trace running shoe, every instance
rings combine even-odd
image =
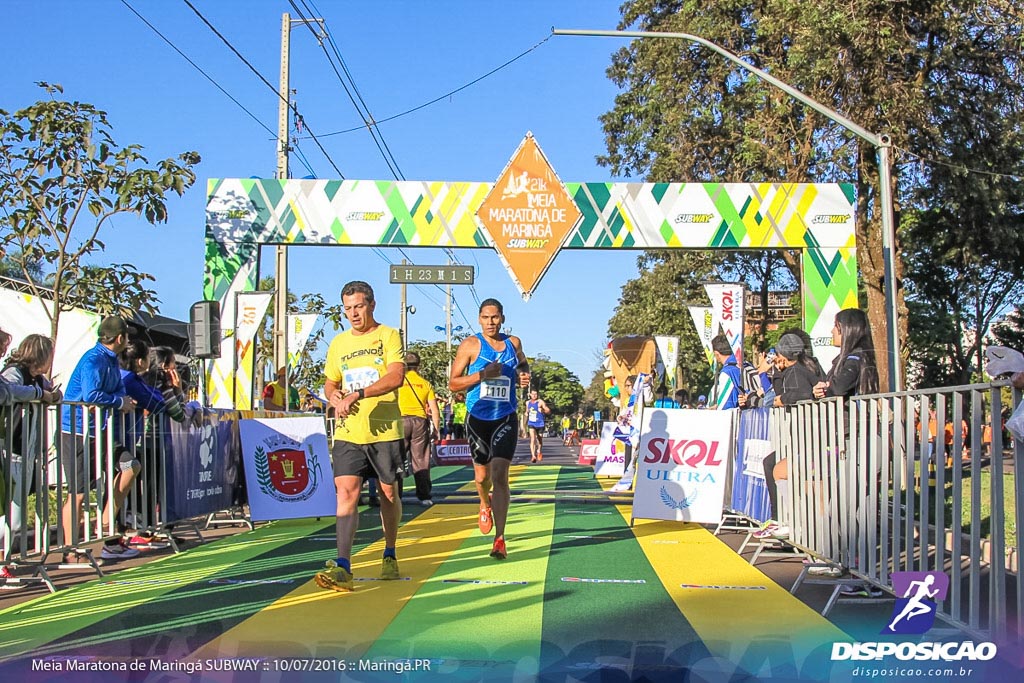
[[[875,598],[883,596],[883,591],[866,584],[848,584],[841,587],[839,594],[844,597],[866,597]]]
[[[398,580],[400,577],[399,566],[396,558],[390,557],[385,557],[382,559],[381,574],[381,580]]]
[[[775,539],[788,539],[790,535],[790,527],[787,525],[777,525],[772,535]]]
[[[105,544],[101,551],[100,557],[105,560],[122,560],[134,558],[140,555],[139,551],[130,547],[122,541],[114,544]]]
[[[152,536],[137,535],[128,540],[128,545],[136,549],[142,550],[163,549],[170,547],[170,541],[162,541]]]
[[[490,533],[493,527],[493,515],[491,507],[482,507],[479,512],[478,525],[480,532],[485,535]]]
[[[537,456],[537,462],[541,462],[543,458],[543,455],[541,451],[538,451]]]
[[[431,499],[420,500],[420,505],[424,507],[431,507],[435,504],[434,503]]]
[[[507,555],[505,542],[503,538],[500,537],[495,539],[490,556],[496,559],[502,560],[506,559]]]
[[[21,582],[19,578],[11,572],[7,566],[0,567],[0,590],[15,590],[27,587],[27,584]]]
[[[354,591],[352,573],[337,565],[336,560],[328,560],[325,564],[325,569],[317,573],[314,577],[315,583],[322,588],[339,592]]]
[[[752,538],[762,539],[774,537],[775,533],[779,526],[774,520],[768,520],[756,531],[752,533]]]
[[[827,578],[840,578],[843,574],[843,570],[841,567],[829,566],[813,566],[808,568],[807,573],[812,576]]]

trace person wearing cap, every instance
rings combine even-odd
[[[298,410],[300,401],[298,390],[293,385],[288,387],[289,403],[289,407],[285,408],[285,400],[286,368],[283,366],[278,369],[275,381],[266,385],[263,394],[263,406],[265,410],[279,411],[294,410]]]
[[[434,390],[428,381],[419,374],[420,356],[415,352],[411,351],[405,354],[405,374],[403,383],[398,392],[399,407],[403,420],[405,448],[410,457],[417,498],[424,507],[432,506],[430,470],[430,442],[440,431],[440,412]]]
[[[105,528],[116,515],[141,470],[141,464],[123,444],[124,419],[136,410],[136,401],[127,395],[118,358],[128,345],[130,328],[121,317],[111,316],[104,319],[99,326],[97,344],[81,357],[68,380],[62,412],[60,452],[69,494],[62,511],[66,546],[73,547],[79,540],[79,524],[84,500],[90,488],[96,488],[105,477],[113,477],[113,496],[106,500],[102,520]],[[92,471],[92,481],[86,481],[86,458],[92,459],[97,445],[101,447],[108,441],[113,444],[114,472]],[[121,560],[139,555],[138,551],[127,546],[121,537],[105,543],[100,556],[105,560]],[[68,403],[84,403],[100,406],[99,419],[93,419],[95,412],[89,415],[89,434],[84,428],[84,416],[82,406]],[[113,434],[103,433],[109,412],[118,412],[113,421]],[[107,490],[105,484],[96,490]],[[100,458],[102,464],[107,458]]]

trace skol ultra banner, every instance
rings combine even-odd
[[[324,420],[319,417],[246,419],[240,421],[240,435],[251,517],[252,521],[316,517],[333,517],[336,511],[336,494]]]
[[[712,338],[720,333],[725,334],[728,339],[738,363],[742,365],[743,357],[744,295],[744,285],[737,283],[705,284],[705,289],[711,301],[712,315]]]
[[[689,313],[694,324],[708,363],[714,365],[714,358],[711,351],[711,340],[713,336],[712,330],[713,312],[711,307],[707,306],[688,306]]]
[[[715,524],[720,521],[724,504],[728,466],[732,451],[732,411],[648,408],[644,413],[637,457],[637,474],[634,493],[633,518],[660,519]]]

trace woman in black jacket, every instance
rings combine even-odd
[[[850,308],[839,311],[836,315],[832,335],[833,345],[839,347],[840,351],[824,381],[817,384],[814,388],[814,397],[821,398],[840,396],[847,397],[862,394],[876,394],[880,388],[872,338],[866,315],[862,310]]]

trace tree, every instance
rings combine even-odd
[[[0,109],[0,248],[14,261],[35,297],[53,302],[44,308],[51,323],[51,337],[56,338],[61,312],[91,305],[101,313],[130,313],[142,309],[152,312],[156,294],[143,285],[154,278],[128,264],[86,265],[86,261],[106,248],[98,235],[113,215],[136,214],[152,224],[167,222],[166,196],[169,191],[180,195],[195,182],[194,166],[201,160],[196,152],[187,152],[147,169],[141,145],[116,146],[106,113],[89,104],[53,99],[63,89],[58,85],[38,83],[50,97],[11,114]],[[36,265],[47,262],[53,268],[52,279],[39,279]]]
[[[415,352],[420,356],[420,363],[419,374],[425,378],[439,395],[448,395],[449,369],[457,348],[457,344],[453,345],[451,352],[446,349],[446,342],[442,341],[430,342],[419,340],[408,344],[408,350]]]
[[[698,334],[693,326],[687,305],[707,301],[707,295],[701,283],[721,279],[717,266],[722,257],[709,252],[660,250],[644,252],[637,260],[639,276],[625,283],[618,304],[608,324],[609,337],[636,335],[667,335],[680,337],[679,364],[683,377],[681,387],[693,389],[710,385],[711,375]]]
[[[704,37],[853,119],[868,130],[890,134],[896,146],[930,152],[949,148],[928,145],[929,138],[941,138],[946,115],[956,116],[958,108],[965,125],[956,127],[947,142],[966,130],[974,108],[966,107],[968,88],[947,89],[952,75],[988,92],[999,92],[1008,106],[990,110],[1008,124],[1020,127],[1020,21],[1012,21],[1015,3],[966,1],[885,3],[869,0],[835,3],[790,0],[703,2],[692,0],[627,0],[622,6],[621,28],[683,32]],[[615,54],[608,75],[622,89],[612,110],[602,117],[608,153],[598,159],[618,174],[643,176],[647,181],[852,181],[856,187],[858,264],[879,359],[887,357],[884,271],[875,150],[782,92],[704,48],[681,40],[637,40]],[[903,165],[895,170],[897,203],[910,202],[909,189],[921,179]],[[959,146],[968,154],[985,141],[987,126],[976,122]],[[901,325],[898,334],[905,337],[907,315],[903,304],[901,259],[896,258],[897,302]],[[883,385],[889,379],[882,363]]]
[[[529,360],[531,376],[531,389],[537,390],[539,395],[545,402],[553,414],[564,414],[575,413],[579,408],[584,395],[584,388],[577,376],[560,363],[541,355]]]

